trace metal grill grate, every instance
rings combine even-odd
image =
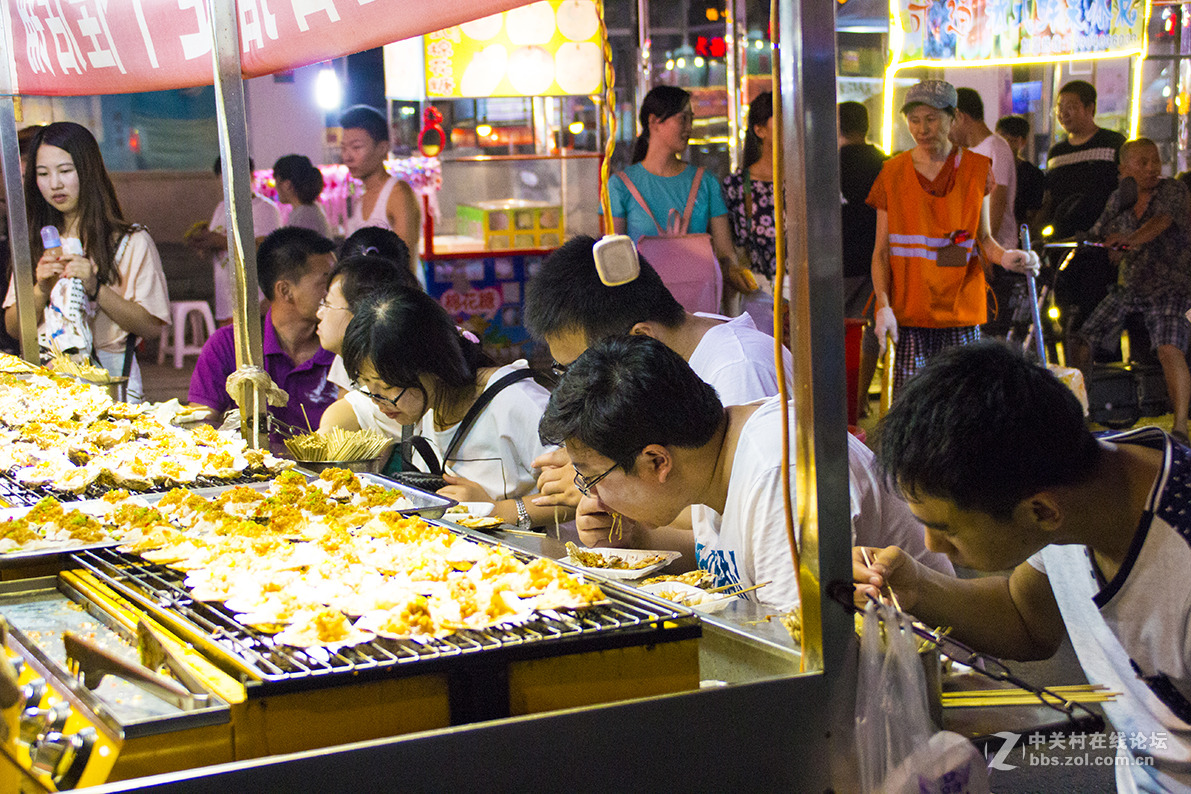
[[[130,600],[169,611],[184,618],[235,661],[240,672],[267,685],[272,683],[324,685],[352,680],[368,670],[406,670],[419,673],[483,653],[485,657],[510,655],[523,658],[699,636],[699,621],[688,610],[667,608],[624,591],[609,593],[612,603],[577,611],[540,611],[528,623],[480,630],[462,630],[450,636],[422,642],[378,638],[371,642],[331,652],[323,648],[303,649],[277,644],[270,634],[241,624],[222,604],[196,601],[183,586],[184,574],[167,567],[146,563],[140,558],[110,548],[74,554],[74,560]],[[533,559],[520,553],[521,559]]]
[[[32,486],[19,483],[8,473],[0,472],[0,498],[13,507],[32,506],[44,497],[49,496],[61,502],[74,502],[100,498],[112,490],[116,490],[116,486],[93,484],[81,493],[55,490],[47,486]],[[198,477],[194,483],[185,485],[188,488],[201,488],[252,484],[271,479],[273,475],[265,473],[244,475],[229,479],[221,479],[206,477]],[[165,493],[176,486],[171,485],[154,487],[138,493]]]

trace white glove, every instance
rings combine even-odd
[[[1002,267],[1008,271],[1024,275],[1030,273],[1036,276],[1040,272],[1041,264],[1039,256],[1036,252],[1017,249],[1007,249],[1004,253],[1001,263]]]
[[[880,353],[884,354],[886,345],[886,334],[891,334],[894,342],[898,343],[898,324],[893,311],[889,306],[877,309],[875,316],[875,323],[874,332],[878,340]]]

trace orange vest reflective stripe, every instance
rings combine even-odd
[[[980,325],[987,321],[986,283],[975,242],[991,162],[987,157],[962,149],[953,186],[945,196],[937,197],[926,192],[919,182],[910,151],[897,156],[886,162],[888,231],[891,277],[890,301],[899,324],[914,327],[942,328]],[[954,240],[967,251],[967,266],[941,268],[937,263],[938,250],[950,244]]]

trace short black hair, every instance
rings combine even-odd
[[[640,258],[640,274],[634,281],[610,288],[602,283],[596,270],[592,250],[596,240],[590,236],[580,235],[571,239],[546,257],[539,270],[526,285],[525,302],[525,325],[535,338],[542,339],[548,335],[580,330],[584,332],[589,343],[606,337],[628,333],[637,322],[657,322],[671,328],[678,327],[685,319],[685,311],[666,287],[657,273],[644,258]]]
[[[390,137],[388,123],[385,116],[378,110],[370,106],[364,105],[356,105],[347,109],[340,117],[340,126],[344,129],[362,129],[370,135],[374,142],[389,141]]]
[[[269,300],[273,300],[276,283],[281,280],[299,281],[307,270],[307,261],[310,256],[331,253],[336,249],[333,241],[309,229],[289,226],[279,228],[268,235],[257,250],[257,266],[259,286]]]
[[[977,91],[971,88],[963,87],[956,88],[957,96],[957,102],[956,109],[963,112],[967,115],[976,120],[983,122],[984,118],[984,104],[980,95]]]
[[[365,296],[398,285],[418,289],[419,287],[408,266],[402,267],[390,259],[373,255],[355,255],[340,259],[330,273],[328,284],[340,277],[341,290],[349,309],[353,311],[355,306],[360,303]]]
[[[421,388],[419,376],[435,375],[449,387],[458,388],[475,383],[478,368],[491,363],[482,352],[479,344],[466,339],[442,306],[420,289],[400,286],[394,286],[365,295],[354,307],[353,316],[345,331],[341,353],[348,376],[354,380],[358,378],[361,365],[370,360],[380,379],[393,388]]]
[[[1059,91],[1059,95],[1066,94],[1073,94],[1077,96],[1085,107],[1095,105],[1097,101],[1097,92],[1095,88],[1091,83],[1081,80],[1073,80],[1062,86]]]
[[[366,226],[360,228],[345,239],[340,249],[340,258],[361,255],[379,256],[394,262],[410,274],[410,252],[406,243],[394,231],[376,226]]]
[[[638,453],[648,444],[692,448],[709,443],[724,419],[723,407],[714,388],[694,373],[682,357],[651,336],[615,336],[592,344],[568,369],[553,392],[539,425],[539,436],[544,444],[560,444],[574,439],[632,472]]]
[[[1016,115],[1007,115],[998,120],[995,128],[997,132],[1024,139],[1030,134],[1030,124],[1028,120],[1022,116]]]
[[[844,135],[867,135],[869,128],[869,117],[867,109],[862,103],[854,101],[846,101],[838,104],[838,116],[839,132]]]
[[[981,512],[1006,521],[1021,501],[1047,488],[1081,483],[1091,477],[1100,459],[1100,447],[1085,425],[1082,406],[1069,389],[1047,370],[1027,361],[1021,354],[998,342],[983,342],[950,349],[938,355],[908,381],[879,427],[878,462],[891,484],[910,498],[926,496],[951,500],[962,509]]]

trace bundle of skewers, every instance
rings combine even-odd
[[[386,434],[372,430],[349,431],[336,427],[325,430],[321,430],[304,433],[284,440],[286,447],[298,462],[352,462],[378,459],[393,443],[394,439]]]

